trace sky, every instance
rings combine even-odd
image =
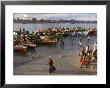
[[[22,19],[20,18],[25,19],[30,19],[35,18],[39,20],[40,19],[44,19],[47,20],[45,19],[52,20],[61,20],[59,19],[66,20],[71,20],[72,19],[77,20],[90,21],[97,21],[97,14],[95,13],[50,13],[52,14],[48,13],[16,13],[12,16],[14,16],[14,19],[18,18]]]

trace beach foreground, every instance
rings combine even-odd
[[[48,57],[42,58],[43,57],[36,58],[36,57],[34,58],[33,56],[33,60],[30,61],[23,65],[23,64],[19,66],[16,66],[14,69],[14,75],[95,75],[97,74],[97,67],[96,69],[97,65],[96,67],[97,64],[93,64],[93,66],[96,68],[90,68],[92,67],[87,68],[83,67],[85,68],[80,68],[80,56],[79,58],[78,54],[71,54],[74,52],[69,52],[64,55],[56,54],[58,55],[52,55],[52,57],[54,62],[55,68],[56,66],[56,71],[50,74],[49,74],[48,69],[49,68],[47,64],[48,60]]]

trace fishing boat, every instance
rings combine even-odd
[[[77,31],[73,33],[75,37],[76,36],[87,36],[88,35],[88,31],[86,30],[79,30],[81,31]]]
[[[76,32],[75,34],[75,30],[74,32],[66,32],[62,35],[65,37],[66,37],[70,36],[68,35],[75,36]]]
[[[28,48],[32,48],[35,49],[36,47],[36,45],[32,44],[22,44]]]
[[[89,32],[87,31],[83,31],[83,36],[87,36]]]
[[[97,30],[95,29],[91,29],[90,31],[89,29],[88,35],[97,35]]]
[[[56,41],[52,40],[54,41],[50,40],[43,39],[37,42],[39,44],[48,45],[52,45],[56,44]]]
[[[15,45],[14,47],[14,51],[25,52],[27,51],[27,47],[22,45]]]

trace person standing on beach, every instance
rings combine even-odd
[[[87,46],[89,46],[89,42],[90,38],[88,35],[87,40]]]
[[[85,53],[85,49],[86,48],[82,47],[82,54],[84,57]]]
[[[83,37],[81,37],[79,41],[80,48],[82,48],[82,41]]]
[[[82,48],[82,41],[79,42],[80,48]]]
[[[86,60],[85,55],[82,55],[80,59],[80,66],[81,64],[80,68],[81,68],[86,65]]]
[[[90,63],[92,56],[91,52],[88,52],[86,58],[86,68],[89,68],[87,67],[91,64]]]
[[[86,49],[86,53],[87,55],[90,51],[90,46],[87,46]]]
[[[94,45],[94,52],[97,48],[97,42],[95,42]]]
[[[97,49],[95,49],[92,54],[92,62],[96,62],[97,60]]]
[[[79,56],[84,56],[85,54],[85,48],[83,47],[81,47],[80,51]]]
[[[49,56],[49,62],[48,60],[49,69],[49,73],[52,73],[55,69],[56,71],[56,69],[53,64],[53,61],[51,56]]]

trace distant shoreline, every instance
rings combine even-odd
[[[28,22],[28,23],[23,23],[23,22],[14,22],[14,23],[21,23],[21,24],[36,24],[36,23],[39,23],[39,24],[45,24],[49,22]],[[51,24],[62,24],[63,22],[62,23],[57,23],[57,22]],[[70,23],[70,24],[80,24],[80,23]],[[93,23],[91,22],[92,24],[96,24],[96,23]],[[85,23],[82,23],[82,24],[85,24]],[[66,23],[66,22],[65,23]],[[69,22],[68,23],[69,23]],[[89,22],[90,23],[90,22]]]
[[[73,24],[78,23],[97,23],[97,21],[89,21],[75,20],[26,20],[20,19],[18,20],[14,19],[13,22],[16,23],[21,23],[25,24],[32,23],[69,23]]]

